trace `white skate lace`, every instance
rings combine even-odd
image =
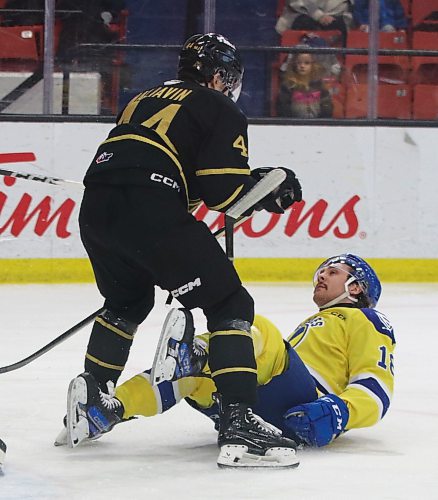
[[[199,356],[203,356],[206,352],[207,343],[202,339],[200,339],[195,337],[193,341],[193,351],[195,355]]]
[[[268,431],[270,434],[281,436],[282,434],[281,430],[276,427],[273,425],[265,421],[260,417],[258,415],[254,414],[251,408],[248,408],[247,416],[248,414],[248,416],[257,427],[260,430]]]
[[[120,407],[121,403],[115,396],[115,389],[113,381],[108,381],[107,384],[108,394],[103,392],[99,388],[99,393],[102,405],[107,409],[112,410]]]

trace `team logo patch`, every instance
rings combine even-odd
[[[316,316],[303,324],[299,325],[293,333],[286,339],[290,342],[293,347],[296,347],[303,339],[308,332],[310,328],[315,328],[324,327],[325,323],[324,319],[320,316]]]
[[[113,153],[102,152],[98,157],[97,156],[96,163],[99,164],[108,161],[113,157]]]

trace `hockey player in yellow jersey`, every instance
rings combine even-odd
[[[319,446],[327,444],[344,430],[372,426],[382,419],[390,405],[394,383],[394,357],[395,341],[393,329],[387,318],[375,309],[381,293],[381,285],[374,271],[362,258],[349,254],[329,258],[315,272],[313,300],[321,310],[300,324],[288,338],[289,343],[304,362],[315,381],[319,394],[324,395],[314,402],[289,409],[284,416],[286,426],[308,444]],[[331,425],[325,425],[331,417]]]
[[[388,410],[393,392],[395,339],[392,326],[383,314],[375,310],[381,291],[380,279],[366,261],[352,254],[343,254],[325,260],[315,272],[313,299],[320,310],[301,323],[285,341],[273,323],[261,316],[256,316],[252,330],[257,367],[258,389],[258,401],[254,408],[255,413],[281,430],[284,435],[311,446],[325,446],[347,430],[371,426],[380,421]],[[210,417],[217,424],[219,411],[214,398],[216,389],[208,365],[208,353],[209,333],[193,337],[194,329],[190,312],[184,309],[173,309],[169,314],[161,335],[161,354],[168,369],[168,380],[152,387],[148,371],[135,376],[118,387],[113,399],[119,403],[116,411],[97,404],[96,409],[108,423],[107,427],[90,432],[95,438],[118,423],[135,415],[151,416],[164,412],[183,399],[196,409]]]

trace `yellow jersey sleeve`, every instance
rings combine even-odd
[[[346,429],[358,428],[374,425],[384,416],[390,405],[394,384],[394,358],[395,340],[392,327],[386,317],[373,309],[362,309],[337,306],[323,310],[304,321],[288,339],[291,345],[299,355],[315,380],[321,394],[335,393],[346,402],[350,413]]]

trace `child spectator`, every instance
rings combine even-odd
[[[280,35],[288,29],[299,30],[340,30],[343,36],[343,44],[345,47],[346,41],[347,31],[352,22],[352,15],[351,8],[352,0],[287,0],[283,11],[276,24],[276,30]]]
[[[277,104],[277,112],[278,116],[300,118],[321,118],[331,117],[333,112],[333,106],[331,97],[329,92],[322,81],[323,71],[322,67],[316,62],[313,55],[308,53],[303,52],[292,55],[282,79]]]
[[[319,54],[314,54],[315,62],[321,65],[324,72],[324,80],[327,78],[331,80],[335,80],[339,81],[342,68],[335,54]],[[317,34],[310,31],[301,37],[299,44],[314,48],[325,48],[331,46],[328,41]]]
[[[404,10],[399,0],[379,0],[379,27],[382,32],[393,32],[399,30],[403,30],[407,28],[407,20],[405,16]],[[369,0],[355,0],[353,8],[353,14],[354,20],[360,30],[365,32],[369,32]]]

